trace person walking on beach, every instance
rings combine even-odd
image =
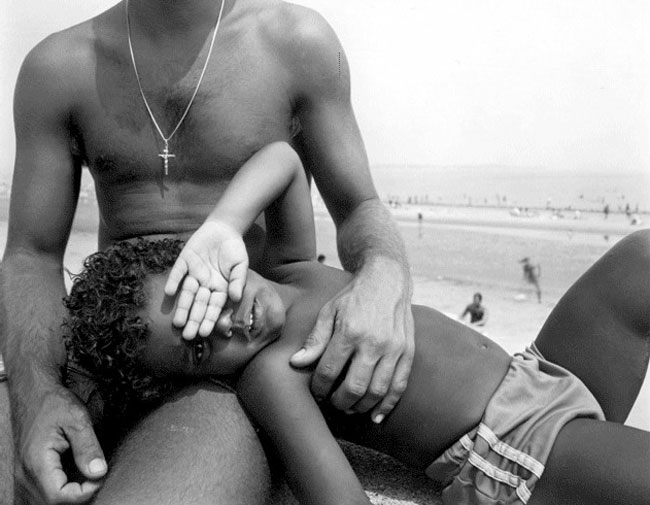
[[[463,313],[459,316],[459,320],[463,321],[466,315],[470,315],[470,324],[478,326],[483,326],[487,323],[488,312],[486,307],[482,303],[482,294],[478,292],[473,295],[473,299],[472,303],[467,305]]]
[[[86,165],[94,180],[100,214],[98,244],[100,250],[117,241],[136,237],[187,236],[200,225],[237,170],[260,148],[280,139],[294,146],[322,194],[335,223],[341,264],[355,276],[323,309],[302,350],[293,357],[294,366],[309,366],[321,357],[314,376],[313,393],[323,398],[332,396],[344,411],[371,411],[378,415],[391,410],[403,392],[413,360],[413,321],[410,306],[412,285],[403,242],[389,213],[380,202],[370,175],[366,153],[350,102],[350,76],[345,53],[329,25],[313,10],[276,0],[195,0],[184,2],[125,0],[92,19],[48,37],[30,52],[22,66],[15,92],[16,157],[7,240],[1,274],[2,322],[16,452],[16,484],[25,500],[35,503],[84,503],[106,484],[128,495],[131,504],[198,503],[261,504],[267,500],[269,472],[258,438],[233,394],[215,386],[190,389],[181,401],[164,404],[128,434],[108,477],[106,461],[84,404],[61,384],[60,370],[65,354],[58,329],[64,296],[63,259],[77,203],[82,169]],[[200,302],[190,312],[183,334],[190,339],[202,331],[197,322],[224,301],[214,291],[224,279],[208,278],[193,286],[181,285],[181,291],[195,289]],[[264,239],[263,226],[257,226],[246,236],[252,267],[260,261]],[[192,451],[183,433],[168,430],[171,423],[193,426]],[[226,473],[196,464],[209,454]],[[77,483],[61,460],[73,460],[82,478]],[[276,250],[278,262],[292,254],[278,241]],[[281,227],[270,208],[265,221]],[[113,499],[100,491],[94,505]],[[146,458],[148,465],[129,467]],[[313,242],[309,254],[317,257]],[[336,381],[346,369],[345,381]]]
[[[531,262],[529,257],[526,257],[519,261],[522,264],[524,280],[533,286],[535,290],[538,301],[538,303],[541,303],[541,289],[539,283],[539,279],[541,275],[541,265],[538,264],[534,265]]]

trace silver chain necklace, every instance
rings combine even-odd
[[[149,115],[157,131],[164,142],[164,151],[157,156],[163,159],[164,175],[167,176],[169,172],[169,158],[175,158],[175,155],[169,152],[169,142],[184,121],[197,94],[207,68],[212,52],[222,16],[225,0],[222,0],[218,16],[213,33],[208,53],[197,84],[184,112],[180,119],[171,133],[166,137],[155,118],[144,93],[137,67],[134,54],[131,35],[129,11],[129,0],[126,0],[125,5],[127,33],[129,49],[132,63],[140,93]]]

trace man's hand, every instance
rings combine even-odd
[[[191,340],[198,334],[204,337],[210,334],[228,297],[236,302],[241,299],[248,267],[248,256],[241,234],[231,227],[218,221],[206,221],[188,240],[170,272],[165,288],[165,293],[170,296],[175,295],[182,281],[182,286],[172,324],[178,327],[183,327],[182,337]]]
[[[45,397],[33,405],[34,409],[23,418],[20,426],[14,426],[17,439],[15,472],[16,480],[16,490],[20,490],[25,495],[26,503],[67,504],[87,503],[101,486],[101,480],[107,472],[107,465],[86,410],[72,393],[60,385],[48,392]],[[71,449],[74,462],[82,475],[81,482],[73,482],[65,472],[62,463],[62,454]]]
[[[407,282],[401,283],[403,275],[400,270],[391,267],[376,269],[373,275],[361,271],[351,283],[321,309],[316,325],[306,340],[302,349],[292,356],[291,365],[302,368],[320,359],[312,379],[312,392],[317,399],[322,399],[331,394],[331,402],[339,409],[350,412],[366,412],[372,409],[371,419],[378,424],[394,408],[406,388],[414,354],[413,318],[410,303],[410,290]],[[349,362],[349,367],[339,387],[332,393],[332,387]]]

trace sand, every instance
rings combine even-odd
[[[549,211],[530,217],[514,217],[504,208],[422,207],[410,206],[392,210],[397,219],[407,247],[414,279],[414,302],[437,308],[451,317],[457,317],[471,300],[474,292],[480,291],[490,314],[485,333],[511,353],[521,350],[533,340],[547,316],[562,294],[589,266],[620,238],[638,228],[630,226],[624,216],[612,215],[606,221],[602,215],[585,213],[578,219],[553,217]],[[374,504],[386,505],[429,504],[438,503],[433,486],[424,478],[385,457],[346,444],[344,448]],[[91,225],[97,220],[83,218],[71,236],[64,263],[71,272],[80,271],[82,259],[96,249],[96,238]],[[315,209],[319,252],[326,255],[326,263],[338,266],[334,227],[322,205],[316,200]],[[627,424],[650,431],[650,381],[646,380],[644,388]],[[519,260],[526,256],[541,266],[542,303],[537,303],[534,293],[524,282]],[[7,223],[0,220],[0,252],[4,250]],[[423,216],[422,224],[418,224],[418,212]]]
[[[533,341],[552,309],[568,287],[621,238],[640,228],[631,226],[624,216],[616,215],[604,220],[600,214],[583,214],[582,219],[553,219],[550,212],[534,218],[512,217],[507,209],[495,209],[451,207],[421,207],[411,206],[393,210],[406,245],[414,280],[414,303],[431,306],[454,318],[459,316],[475,292],[481,292],[490,315],[483,332],[511,353],[521,351]],[[325,254],[328,264],[340,266],[336,254],[334,226],[324,209],[316,202],[315,208],[319,253]],[[639,398],[626,424],[650,431],[650,377],[646,379]],[[520,261],[525,256],[541,266],[542,303],[537,303],[534,290],[524,282]],[[417,221],[418,212],[423,214],[422,226]]]

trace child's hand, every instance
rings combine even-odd
[[[190,237],[171,270],[165,288],[165,293],[170,296],[175,295],[182,280],[182,286],[172,324],[178,327],[183,327],[182,337],[191,341],[198,334],[204,337],[210,334],[228,297],[237,303],[241,298],[246,279],[248,264],[248,256],[241,234],[225,223],[214,221],[207,221]]]

